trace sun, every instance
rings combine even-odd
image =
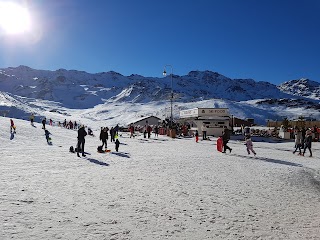
[[[30,30],[31,26],[31,20],[29,12],[27,8],[23,6],[13,2],[7,1],[2,1],[0,0],[0,31],[1,29],[7,34],[17,34],[26,32]]]

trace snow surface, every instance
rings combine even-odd
[[[81,109],[63,107],[61,103],[52,101],[23,97],[0,92],[0,116],[4,115],[16,118],[28,120],[31,113],[35,114],[35,121],[41,122],[43,116],[56,122],[65,120],[80,121],[89,126],[97,125],[98,129],[104,124],[109,125],[114,125],[118,124],[122,126],[126,126],[134,119],[153,115],[163,120],[170,117],[170,100],[165,100],[145,103],[117,102],[108,101],[102,104],[98,104],[91,108]],[[256,124],[262,125],[266,125],[268,119],[280,121],[286,117],[289,119],[296,119],[300,116],[319,119],[320,113],[318,109],[306,109],[301,106],[291,107],[289,108],[283,105],[257,104],[261,99],[237,102],[220,99],[212,99],[203,101],[187,102],[173,102],[173,115],[174,119],[178,119],[180,115],[181,110],[197,108],[228,108],[230,114],[238,118],[245,119],[250,117],[254,119]]]
[[[0,239],[170,239],[320,239],[320,186],[318,181],[320,176],[319,143],[313,143],[313,158],[292,155],[293,141],[273,142],[268,139],[253,139],[257,157],[247,155],[243,142],[235,139],[230,141],[229,146],[233,149],[231,153],[222,154],[216,151],[216,140],[195,142],[194,138],[182,138],[172,139],[162,135],[157,138],[145,139],[141,136],[130,139],[127,133],[121,133],[119,152],[115,152],[113,143],[107,142],[111,153],[101,154],[95,151],[100,143],[97,130],[94,131],[95,137],[87,136],[85,148],[88,157],[79,158],[74,154],[68,152],[70,145],[75,146],[78,132],[54,126],[47,127],[52,134],[53,145],[46,144],[44,132],[38,122],[33,128],[28,121],[13,119],[17,128],[17,133],[11,136],[9,118],[0,117],[0,151],[1,155],[0,186],[0,212],[1,226]]]

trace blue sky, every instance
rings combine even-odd
[[[193,70],[211,70],[232,78],[251,78],[257,81],[266,81],[278,84],[288,80],[305,77],[320,82],[320,17],[320,1],[316,0],[160,0],[35,0],[31,1],[20,1],[28,4],[34,24],[31,32],[20,35],[0,35],[0,68],[23,65],[38,69],[55,70],[60,68],[82,70],[92,73],[114,71],[125,75],[138,74],[148,77],[161,77],[164,66],[168,64],[172,65],[174,74],[184,75]]]

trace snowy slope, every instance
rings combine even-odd
[[[283,92],[297,96],[300,96],[318,100],[320,100],[320,83],[308,79],[302,78],[297,80],[293,80],[285,82],[278,87]]]
[[[47,145],[40,123],[33,127],[27,121],[13,119],[17,127],[17,133],[12,137],[9,131],[10,122],[8,118],[0,117],[0,151],[1,155],[0,182],[0,239],[28,239],[32,240],[53,239],[147,239],[289,239],[293,240],[318,239],[320,230],[319,191],[320,147],[318,142],[313,144],[313,158],[303,157],[292,154],[293,142],[274,143],[264,142],[253,139],[257,157],[248,156],[242,142],[231,140],[229,144],[233,151],[224,155],[216,151],[215,141],[200,141],[197,145],[193,138],[175,139],[164,137],[145,139],[139,136],[131,140],[125,132],[120,137],[120,152],[114,152],[114,144],[107,142],[112,153],[102,154],[96,153],[96,147],[100,143],[98,137],[86,137],[87,158],[79,158],[74,154],[68,152],[69,146],[76,143],[76,131],[48,126],[52,135],[53,145]]]
[[[118,124],[122,126],[126,126],[135,119],[152,115],[159,117],[160,119],[164,119],[170,116],[170,101],[161,101],[145,103],[119,102],[108,101],[102,104],[99,104],[91,108],[83,109],[76,109],[64,107],[57,102],[21,97],[0,92],[0,114],[12,117],[28,120],[31,113],[34,113],[36,117],[35,121],[40,122],[42,118],[52,119],[57,123],[65,120],[70,121],[81,121],[87,125],[114,125]],[[276,104],[267,100],[263,99],[236,102],[220,99],[209,99],[211,100],[196,101],[184,103],[185,102],[173,102],[173,113],[174,119],[178,119],[181,110],[189,109],[198,107],[209,108],[229,108],[230,114],[236,117],[244,119],[249,118],[254,118],[256,123],[262,125],[266,125],[267,119],[279,120],[284,118],[295,119],[301,116],[316,118],[320,118],[320,111],[315,107],[306,109],[303,104],[296,103],[287,108],[288,103],[280,104]],[[310,102],[305,105],[310,105]]]

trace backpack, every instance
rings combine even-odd
[[[75,152],[79,152],[79,153],[83,150],[81,148],[77,149],[79,148],[75,148]]]
[[[69,151],[70,152],[74,153],[75,152],[73,146],[70,146]]]
[[[103,152],[102,147],[103,146],[98,146],[97,149],[98,152]]]

